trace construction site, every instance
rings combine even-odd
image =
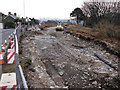
[[[69,90],[77,90],[86,89],[99,90],[97,89],[107,90],[120,89],[120,27],[120,0],[60,0],[59,2],[56,0],[11,0],[1,0],[0,21],[0,45],[1,43],[0,52],[0,90],[19,90],[23,89],[27,90],[42,89]]]
[[[72,34],[67,31],[68,30],[61,32],[55,30],[55,27],[48,27],[50,28],[46,28],[43,30],[29,29],[21,38],[19,50],[20,50],[20,55],[24,57],[25,56],[31,57],[29,58],[31,59],[27,61],[29,62],[22,62],[24,65],[23,71],[29,88],[63,88],[67,89],[74,88],[98,88],[96,89],[102,88],[109,89],[109,90],[113,88],[118,88],[118,82],[119,84],[118,75],[118,59],[119,59],[117,55],[111,53],[104,48],[101,44],[97,44],[91,41],[78,37],[78,35]],[[103,61],[101,59],[102,57]]]

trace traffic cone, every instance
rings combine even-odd
[[[11,32],[11,34],[11,39],[13,36]]]
[[[7,41],[5,37],[5,45],[7,45]]]
[[[3,52],[5,48],[4,47],[2,42],[1,44],[1,51]]]
[[[14,38],[13,36],[13,40],[14,42]]]
[[[4,64],[5,63],[2,55],[2,52],[0,50],[0,64]]]
[[[11,38],[9,33],[9,35],[9,41]]]

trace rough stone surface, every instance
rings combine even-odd
[[[61,32],[56,32],[54,27],[51,28],[46,29],[48,30],[38,31],[43,34],[40,34],[34,35],[34,37],[30,37],[30,32],[27,32],[26,35],[29,35],[29,37],[25,37],[21,44],[23,48],[22,49],[23,55],[28,56],[32,59],[32,65],[27,68],[25,68],[24,72],[27,79],[27,84],[28,82],[29,87],[38,88],[67,88],[65,87],[72,88],[108,88],[106,89],[114,88],[118,87],[114,79],[118,75],[117,71],[114,70],[94,56],[94,52],[95,52],[101,57],[107,60],[113,64],[117,67],[118,57],[109,53],[105,50],[100,45],[96,45],[92,42],[84,41],[86,40],[79,39],[69,34],[68,34]],[[34,68],[35,72],[30,71],[29,68]]]

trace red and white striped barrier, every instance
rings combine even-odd
[[[10,64],[14,64],[15,62],[15,53],[14,49],[8,49],[7,56],[7,63]]]
[[[14,41],[11,41],[11,49],[14,49],[15,46]]]
[[[16,88],[16,73],[4,73],[3,75],[2,73],[0,84],[0,90],[15,90]]]
[[[16,85],[11,86],[13,85],[9,85],[7,86],[2,86],[1,85],[0,90],[16,90]]]

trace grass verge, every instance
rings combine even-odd
[[[31,65],[31,61],[33,61],[29,58],[21,61],[20,60],[20,64],[22,68],[22,69],[29,68],[27,67]],[[21,53],[19,56],[19,58],[24,57]]]
[[[15,64],[8,64],[10,65],[7,64],[5,65],[3,65],[2,68],[2,73],[8,73],[15,72]]]

